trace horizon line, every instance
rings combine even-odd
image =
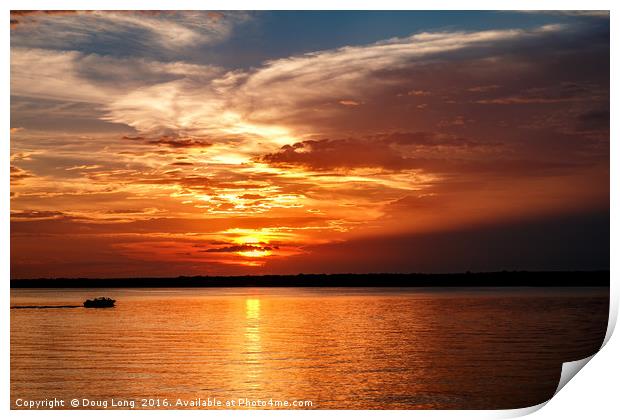
[[[153,277],[100,278],[59,278],[11,279],[9,288],[80,288],[91,287],[95,288],[116,287],[140,288],[147,287],[453,287],[457,286],[482,287],[530,286],[535,287],[563,287],[582,286],[610,287],[610,270],[591,270],[589,271],[509,271],[442,273],[369,273],[361,274],[349,273],[327,274],[304,274],[272,275],[203,276]]]

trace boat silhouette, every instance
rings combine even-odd
[[[115,305],[115,300],[107,297],[98,297],[94,299],[88,299],[84,301],[83,306],[86,308],[105,308],[114,307]]]

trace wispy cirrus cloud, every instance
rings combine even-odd
[[[291,128],[295,128],[296,134],[311,133],[343,115],[345,120],[348,107],[373,114],[373,98],[388,91],[414,92],[412,98],[436,99],[441,93],[431,95],[428,90],[408,88],[411,83],[408,73],[420,71],[422,77],[428,65],[495,56],[494,60],[501,60],[501,49],[564,33],[567,29],[555,24],[529,30],[424,33],[368,45],[335,49],[270,61],[250,70],[228,70],[208,65],[121,58],[69,51],[12,48],[12,95],[38,97],[57,100],[94,102],[102,105],[105,112],[97,116],[103,120],[127,125],[150,135],[255,135],[280,145],[293,141]],[[484,93],[492,89],[475,87],[469,87],[471,92]],[[479,98],[479,104],[500,99]],[[417,109],[425,109],[433,104],[416,104]],[[336,106],[341,104],[366,106]]]
[[[122,58],[92,54],[86,54],[72,50],[61,51],[36,48],[12,47],[11,52],[11,95],[63,101],[86,102],[100,104],[109,104],[116,98],[141,87],[162,84],[174,80],[190,78],[197,83],[208,81],[221,72],[217,67],[197,65],[181,62],[164,62],[138,58]]]
[[[163,131],[171,128],[179,131],[204,133],[219,130],[224,133],[237,133],[244,132],[273,138],[278,135],[286,138],[287,130],[276,131],[281,127],[295,125],[301,131],[315,131],[318,119],[326,119],[343,112],[342,108],[330,108],[329,104],[356,104],[367,103],[369,98],[410,83],[410,79],[404,80],[403,74],[430,62],[453,61],[446,54],[484,55],[493,54],[512,43],[524,42],[563,32],[562,26],[552,25],[530,30],[503,30],[498,31],[423,33],[374,44],[324,51],[270,61],[255,69],[230,71],[214,76],[207,84],[190,77],[140,88],[118,98],[107,106],[106,120],[126,124],[144,132]]]
[[[123,55],[129,53],[140,55],[159,52],[163,49],[170,50],[220,42],[229,37],[234,27],[250,19],[250,14],[242,12],[224,13],[220,12],[180,11],[13,11],[11,15],[11,24],[13,29],[12,46],[63,49],[74,49],[87,45],[94,49],[98,45],[102,45],[107,49],[117,47],[115,53]]]

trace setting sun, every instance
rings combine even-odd
[[[257,258],[265,257],[268,256],[272,254],[271,251],[267,250],[252,250],[248,251],[240,251],[236,254],[246,257]]]

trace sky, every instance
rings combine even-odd
[[[395,272],[437,272],[522,270],[582,270],[609,269],[609,14],[604,12],[390,12],[54,11],[13,11],[11,17],[11,278],[23,278]]]

